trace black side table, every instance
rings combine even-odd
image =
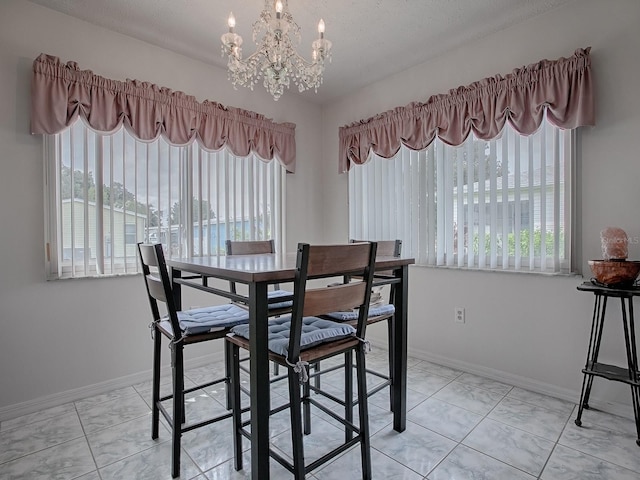
[[[576,288],[581,291],[594,293],[595,299],[589,345],[585,367],[582,371],[584,375],[578,413],[575,422],[576,426],[581,426],[582,410],[590,408],[588,403],[594,376],[602,377],[608,380],[618,381],[630,385],[637,435],[636,443],[640,446],[640,376],[636,346],[633,307],[633,296],[640,296],[640,287],[615,288],[597,285],[590,282],[585,282]],[[598,357],[604,325],[607,301],[611,297],[620,299],[621,304],[627,360],[627,366],[623,367],[599,363]]]

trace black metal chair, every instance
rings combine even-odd
[[[249,322],[249,316],[246,310],[231,304],[219,305],[184,311],[177,311],[170,280],[161,244],[145,244],[139,243],[138,250],[144,279],[153,318],[151,325],[153,341],[152,417],[152,438],[157,440],[159,427],[159,414],[162,413],[172,429],[172,478],[180,475],[180,447],[182,433],[231,417],[231,412],[193,423],[187,423],[187,414],[185,410],[185,394],[213,385],[229,381],[230,349],[225,341],[225,362],[227,367],[223,377],[186,389],[184,387],[184,364],[183,351],[186,346],[197,343],[224,338],[233,326]],[[161,351],[162,337],[168,339],[171,355],[171,364],[173,381],[171,395],[160,396]],[[162,402],[173,400],[173,408],[171,414]],[[162,313],[161,304],[165,305]]]
[[[240,255],[269,254],[276,253],[274,239],[268,240],[260,240],[238,241],[226,240],[225,244],[226,248],[226,255]],[[268,298],[270,302],[275,302],[269,304],[269,316],[279,316],[285,314],[290,313],[293,301],[284,299],[292,296],[292,292],[280,289],[280,284],[273,284],[273,290],[268,291]],[[230,292],[237,293],[236,283],[230,280]],[[279,368],[276,362],[273,371],[274,375],[279,376]],[[246,305],[238,303],[241,306],[246,307]]]
[[[388,341],[388,355],[389,371],[384,373],[375,370],[367,369],[368,373],[384,380],[368,391],[368,397],[393,384],[394,343],[393,338],[395,314],[394,304],[395,294],[395,278],[392,272],[375,271],[373,284],[382,286],[389,283],[389,293],[388,302],[372,298],[367,319],[368,326],[379,322],[387,321]],[[398,240],[377,241],[377,257],[387,256],[392,257],[400,257],[401,253],[402,241]],[[332,312],[324,317],[335,321],[344,322],[355,325],[357,321],[357,312]],[[342,364],[321,371],[320,365],[315,365],[316,371],[313,375],[315,379],[314,390],[321,389],[321,375],[340,369]],[[393,396],[390,390],[390,410],[393,411]],[[351,239],[350,243],[360,243],[365,241]],[[345,276],[345,282],[349,282],[354,276]],[[344,373],[349,376],[349,371]]]
[[[273,239],[268,240],[234,241],[227,239],[225,243],[226,249],[226,255],[242,255],[265,254],[276,253]],[[279,284],[273,284],[274,290],[268,291],[269,304],[269,316],[275,316],[290,313],[293,302],[289,299],[292,295],[292,292],[285,290],[281,290]],[[237,293],[236,283],[230,280],[230,292]]]
[[[368,242],[339,245],[316,246],[300,243],[298,247],[293,306],[291,315],[278,318],[269,323],[269,358],[288,370],[289,404],[271,410],[272,414],[286,408],[290,409],[293,452],[293,464],[270,447],[270,456],[294,474],[295,480],[304,479],[306,474],[360,442],[363,478],[368,480],[372,477],[369,436],[365,354],[368,344],[364,341],[375,261],[376,244]],[[344,355],[346,364],[352,364],[354,352],[356,361],[359,421],[358,427],[353,422],[353,398],[351,394],[352,385],[345,384],[344,417],[339,416],[335,411],[310,396],[309,383],[309,364],[338,355]],[[303,443],[303,425],[302,406],[313,405],[345,426],[345,441],[315,461],[305,465]],[[251,437],[246,427],[251,420],[243,422],[240,409],[239,349],[249,349],[249,329],[246,324],[233,328],[227,340],[232,346],[231,384],[233,393],[235,469],[242,470],[242,436]],[[324,313],[359,308],[359,316],[356,327],[320,318]],[[310,288],[306,280],[332,277],[358,274],[360,281],[319,288]],[[305,407],[305,417],[310,414]],[[305,418],[305,427],[310,424]]]

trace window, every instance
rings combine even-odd
[[[403,240],[403,251],[415,257],[418,264],[467,268],[564,273],[571,271],[571,264],[573,132],[555,127],[545,120],[537,133],[527,137],[521,136],[507,125],[499,138],[489,141],[481,141],[471,135],[459,148],[445,145],[438,138],[424,151],[411,151],[403,146],[393,159],[385,159],[375,156],[362,166],[354,166],[349,173],[349,210],[351,238],[389,239],[399,238]]]
[[[61,134],[45,136],[47,211],[46,221],[48,274],[50,278],[61,278],[134,273],[138,271],[136,242],[162,242],[167,256],[190,255],[217,255],[224,252],[225,239],[248,240],[274,238],[279,247],[284,243],[282,217],[285,169],[276,161],[264,162],[254,155],[244,158],[236,157],[226,150],[211,152],[201,149],[197,142],[184,146],[171,146],[162,137],[150,143],[137,140],[123,128],[111,134],[96,133],[80,119]]]

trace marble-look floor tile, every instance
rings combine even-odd
[[[425,360],[419,359],[415,357],[408,355],[407,358],[407,368],[409,369],[419,365],[426,362],[430,363]],[[385,355],[388,355],[388,352],[386,348],[382,349]]]
[[[583,413],[583,429],[574,425],[577,410],[573,403],[502,384],[409,356],[407,403],[407,430],[401,434],[392,430],[388,387],[369,398],[369,407],[374,479],[438,480],[482,479],[491,480],[628,480],[640,478],[640,458],[633,419],[620,417],[591,409]],[[151,381],[138,384],[4,421],[0,425],[0,479],[54,480],[169,479],[171,458],[169,431],[162,417],[159,441],[150,440],[150,401]],[[231,440],[231,421],[225,421],[184,434],[182,446],[182,478],[197,480],[250,479],[250,443],[244,439],[244,470],[235,472]],[[344,428],[314,407],[312,411],[312,435],[304,440],[308,462],[343,442]],[[187,395],[188,420],[201,419],[226,410],[226,390],[224,385],[214,385]],[[307,475],[307,480],[327,480],[360,477],[360,448],[356,446]],[[285,410],[270,418],[270,435],[274,448],[286,457],[290,455],[290,411]],[[343,369],[322,376],[322,386],[340,396],[344,393]],[[223,370],[223,362],[213,362],[187,371],[196,380],[210,379]],[[388,362],[387,350],[376,348],[367,358],[368,366],[386,373]],[[288,402],[287,383],[283,381],[272,385],[271,407]],[[294,477],[272,459],[271,479],[288,480]],[[171,377],[166,374],[162,380],[162,392],[170,393]],[[339,359],[323,360],[323,367],[338,365]],[[552,451],[553,441],[564,424],[564,430]],[[369,387],[381,380],[368,374]],[[242,393],[243,404],[248,406],[248,397]],[[242,372],[242,378],[248,386],[248,375]],[[186,377],[186,384],[192,386],[192,378]],[[343,410],[329,401],[330,408]],[[353,419],[358,423],[356,406]]]
[[[427,475],[455,447],[457,443],[421,426],[411,422],[407,422],[406,430],[401,433],[396,432],[391,426],[378,433],[371,438],[371,446],[384,453],[390,457],[422,475]]]
[[[233,458],[234,454],[233,441],[232,442],[233,428],[232,421],[228,419],[193,430],[184,434],[182,440],[182,447],[188,454],[202,471],[206,471]],[[243,441],[244,448],[249,448],[249,442]]]
[[[409,368],[409,370],[421,370],[429,372],[446,378],[455,379],[465,372],[452,368],[444,366],[431,362],[427,361],[423,361]]]
[[[83,437],[84,433],[76,412],[74,411],[66,414],[29,424],[23,427],[10,430],[6,432],[0,432],[0,464],[44,449],[76,438]]]
[[[541,480],[638,480],[638,473],[613,464],[589,455],[584,454],[576,450],[570,449],[561,445],[557,445],[542,473]]]
[[[439,464],[433,472],[427,476],[427,480],[535,480],[536,477],[465,446],[460,444],[449,454],[443,462]]]
[[[508,394],[513,387],[509,385],[484,377],[468,373],[464,373],[457,377],[455,381],[468,385],[502,395]]]
[[[504,423],[554,442],[558,439],[569,418],[570,413],[562,413],[519,401],[506,396],[489,414],[488,418]]]
[[[49,419],[72,412],[76,412],[74,403],[70,402],[63,405],[50,408],[4,421],[0,422],[0,432],[4,432],[12,429],[24,427],[26,425],[40,421]]]
[[[328,422],[318,416],[314,416],[312,420],[311,435],[303,435],[304,455],[307,463],[314,461],[330,451],[344,442],[344,429],[339,428]],[[283,452],[290,461],[292,458],[292,445],[291,434],[288,430],[272,439],[273,445]]]
[[[633,417],[628,418],[612,414],[591,408],[591,409],[583,409],[582,419],[583,425],[598,425],[608,430],[615,431],[632,436],[637,437],[636,425]],[[576,404],[574,410],[571,416],[571,421],[574,422],[577,417],[578,407]]]
[[[92,407],[79,410],[79,416],[86,433],[88,433],[131,420],[138,417],[145,415],[150,412],[150,408],[142,398],[136,392],[134,395],[117,398],[100,403]]]
[[[422,426],[458,442],[462,440],[482,419],[482,416],[448,403],[439,400],[435,398],[429,398],[408,412],[407,419]]]
[[[243,455],[243,468],[237,472],[235,469],[235,464],[233,459],[227,461],[205,472],[207,480],[247,480],[251,479],[251,460],[250,451],[247,450]],[[295,477],[273,459],[270,459],[270,480],[291,480]],[[316,478],[312,475],[307,475],[307,480],[312,480]]]
[[[370,436],[390,425],[393,421],[393,414],[388,408],[384,408],[368,403],[368,413]],[[332,424],[338,428],[343,429],[342,424],[325,413],[318,408],[312,407],[312,413]],[[326,402],[321,402],[333,410],[341,416],[344,416],[344,407],[339,407],[333,402],[328,401]],[[359,409],[357,405],[353,409],[353,422],[355,425],[359,425]]]
[[[145,415],[123,423],[88,434],[87,438],[98,467],[102,467],[145,450],[163,442],[170,441],[171,438],[169,432],[161,422],[159,428],[159,438],[154,441],[151,437],[151,413]]]
[[[321,374],[321,389],[325,390],[330,393],[343,399],[343,393],[345,390],[345,381],[344,370],[339,370]],[[385,380],[371,373],[367,373],[366,379],[368,391],[385,382]],[[276,385],[272,385],[272,390],[288,397],[288,386],[287,382],[280,382]],[[357,375],[355,369],[353,371],[353,377],[352,388],[355,399],[357,395]]]
[[[78,412],[92,408],[103,403],[132,396],[137,396],[136,390],[131,386],[107,392],[101,394],[75,401],[75,406]]]
[[[550,410],[559,411],[557,412],[570,414],[575,406],[575,403],[570,402],[552,397],[516,387],[514,387],[507,395],[508,398],[512,398],[523,402],[532,404]]]
[[[636,443],[636,434],[631,435],[596,424],[590,423],[589,414],[583,414],[581,427],[576,426],[574,422],[574,416],[567,424],[559,440],[560,444],[636,472],[640,474],[640,449]]]
[[[337,459],[313,472],[315,476],[318,480],[335,480],[356,479],[362,478],[361,453],[359,446],[355,446]],[[373,478],[383,480],[391,479],[396,480],[420,480],[424,477],[406,466],[384,454],[373,447],[371,450],[371,459]]]
[[[145,401],[151,407],[152,397],[152,381],[148,381],[143,383],[134,385],[134,387],[138,393]],[[173,387],[171,377],[168,377],[168,379],[162,381],[160,387],[160,397],[171,395]],[[185,389],[193,388],[197,385],[189,379],[185,377],[184,382]]]
[[[453,381],[433,395],[440,400],[481,415],[485,415],[497,405],[499,401],[503,398],[502,394],[492,392],[455,381]]]
[[[188,423],[194,423],[225,414],[230,412],[227,408],[218,401],[210,396],[203,390],[198,390],[187,394],[185,401],[185,409],[186,419]],[[172,406],[172,402],[167,402],[168,405]]]
[[[369,404],[377,406],[390,411],[390,393],[389,388],[386,388],[369,397]],[[406,395],[406,409],[409,411],[424,401],[429,396],[425,394],[414,390],[410,388],[407,388]]]
[[[171,480],[171,442],[166,442],[109,465],[99,470],[102,480],[122,480],[126,479],[145,480]],[[184,451],[181,453],[180,474],[180,479],[192,479],[202,473]]]
[[[8,462],[0,465],[0,475],[3,480],[72,480],[96,470],[96,466],[85,438],[79,438]],[[86,480],[90,480],[92,476],[88,476]]]
[[[425,370],[413,369],[407,371],[407,387],[413,390],[429,396],[434,394],[440,390],[452,381],[452,379],[433,374]]]
[[[195,384],[202,384],[223,378],[225,375],[225,367],[223,362],[215,362],[213,363],[189,369],[185,371],[185,377],[187,378]]]
[[[291,429],[290,413],[289,409],[285,409],[270,416],[269,423],[269,434],[270,438],[275,437]],[[243,421],[248,421],[250,418],[250,412],[245,412],[242,417]],[[315,416],[315,411],[317,411],[314,406],[312,410],[312,415]],[[250,431],[250,425],[246,427]],[[271,407],[276,406],[272,403]]]
[[[463,444],[535,476],[539,475],[551,453],[554,443],[513,427],[486,418],[464,439]]]
[[[97,470],[93,472],[91,472],[76,478],[76,479],[73,480],[101,480],[101,479]]]

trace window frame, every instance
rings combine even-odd
[[[195,141],[183,146],[172,145],[165,139],[160,137],[150,142],[142,142],[123,126],[112,132],[96,132],[80,116],[76,122],[82,122],[85,129],[95,135],[96,141],[100,137],[107,140],[111,136],[121,134],[124,141],[132,141],[134,151],[143,143],[149,145],[162,141],[166,143],[167,148],[176,148],[180,156],[177,167],[180,171],[179,203],[180,209],[178,224],[170,222],[168,226],[156,227],[159,233],[161,228],[168,229],[172,235],[174,228],[178,228],[180,243],[179,252],[171,252],[165,247],[167,257],[176,256],[199,256],[198,245],[204,255],[214,256],[224,254],[224,241],[218,236],[216,251],[211,250],[212,244],[203,246],[202,240],[199,244],[194,231],[196,227],[201,230],[207,225],[207,231],[213,233],[212,229],[217,225],[217,234],[229,232],[228,228],[234,229],[239,217],[243,227],[239,238],[243,240],[253,240],[262,239],[268,230],[276,243],[277,250],[281,252],[285,244],[285,230],[286,168],[276,160],[264,161],[252,152],[246,157],[236,157],[225,148],[216,152],[205,150]],[[95,220],[95,233],[91,240],[95,242],[97,252],[92,255],[99,255],[104,269],[107,273],[98,271],[99,263],[93,258],[85,258],[84,248],[76,248],[71,239],[72,247],[64,244],[62,218],[64,214],[61,184],[62,164],[61,135],[75,126],[75,122],[59,134],[43,135],[44,193],[44,237],[46,279],[51,280],[75,278],[114,277],[139,273],[136,243],[142,241],[148,242],[153,241],[150,237],[153,227],[145,226],[151,213],[147,212],[142,235],[138,223],[129,222],[128,216],[132,214],[139,215],[139,210],[121,209],[124,215],[121,227],[121,247],[126,249],[121,262],[115,262],[109,255],[105,235],[112,236],[111,232],[104,232],[97,226],[102,224],[102,220]],[[228,215],[223,218],[225,227],[220,228],[217,216],[208,218],[201,229],[198,220],[193,217],[206,204],[211,210],[210,198],[199,197],[199,208],[191,204],[197,201],[193,193],[204,195],[202,186],[195,185],[197,173],[202,174],[203,163],[230,162],[240,161],[230,169],[234,178],[220,178],[214,188],[227,189],[221,194],[225,201],[240,205],[249,210],[231,210],[235,216],[232,220],[233,226],[227,227]],[[122,162],[123,167],[127,159],[124,152],[121,158],[117,158],[117,153],[110,149],[111,158],[96,160],[95,176],[96,198],[103,198],[103,189],[102,176],[97,165],[101,165],[101,169],[109,168],[115,162]],[[267,209],[271,218],[268,228],[258,228],[253,226],[259,217]],[[239,194],[234,188],[228,185],[234,179],[242,185],[242,199],[230,199],[227,195]],[[252,185],[255,177],[264,184],[261,190],[262,198],[254,198]],[[127,243],[132,233],[126,234],[129,224],[136,225],[136,238],[134,243]],[[85,149],[82,154],[84,171],[89,171],[86,152],[90,149]],[[89,208],[84,208],[84,225],[90,226],[83,230],[91,229],[92,224],[87,221]],[[76,203],[81,200],[85,206],[90,204],[85,186],[84,198],[69,202]],[[70,264],[64,260],[65,256],[63,250],[72,249]],[[101,205],[103,210],[109,207],[108,203],[100,201],[94,209],[97,213]],[[265,210],[261,210],[262,205],[251,207],[250,202],[256,205],[264,201],[269,202]],[[136,183],[134,197],[138,200],[138,187]],[[103,156],[95,147],[94,156]],[[219,167],[226,175],[230,174],[225,167]],[[75,165],[71,170],[71,178],[73,183]],[[123,187],[127,192],[129,185],[123,181]],[[104,216],[106,221],[107,212],[94,214]],[[227,204],[225,214],[229,214],[230,208]],[[83,245],[88,244],[86,232]],[[109,212],[117,210],[112,204]],[[174,205],[169,205],[167,216]],[[76,221],[77,216],[72,216],[72,222]],[[153,187],[145,185],[146,190]],[[160,160],[156,160],[160,169]],[[259,169],[253,165],[262,165]],[[224,193],[231,188],[231,193]],[[96,240],[101,235],[101,241]],[[109,264],[108,268],[103,266]]]
[[[494,151],[484,162],[493,162],[486,176],[483,168],[474,167],[477,178],[471,190],[464,182],[464,193],[455,193],[454,175],[462,176],[462,163],[449,161],[452,156],[483,142],[475,139],[455,147],[449,146],[437,139],[423,151],[413,151],[404,146],[392,159],[381,158],[372,153],[365,165],[355,165],[350,169],[348,184],[349,210],[349,237],[388,240],[399,238],[403,240],[403,252],[416,258],[416,264],[421,266],[490,271],[521,272],[558,275],[579,273],[578,250],[576,235],[578,207],[576,203],[578,189],[576,172],[578,159],[577,143],[579,129],[561,129],[554,126],[545,118],[540,128],[531,136],[520,135],[513,128],[509,134],[517,137],[514,150],[501,152],[501,159],[507,152],[516,168],[505,176],[506,185],[501,184],[503,178],[497,174]],[[566,189],[562,197],[554,190],[553,207],[562,211],[561,227],[546,231],[553,232],[555,245],[562,250],[556,257],[532,254],[524,260],[520,253],[520,235],[523,229],[518,227],[524,203],[534,201],[528,193],[538,187],[530,178],[527,184],[526,197],[518,191],[522,182],[508,183],[510,176],[520,178],[522,164],[532,157],[532,149],[520,160],[524,142],[530,142],[544,127],[559,132],[559,140],[544,138],[544,151],[555,147],[560,158],[558,167],[552,159],[543,165],[553,169],[555,183],[551,186]],[[474,252],[473,236],[466,231],[478,233],[478,251],[482,252],[486,245],[479,229],[467,230],[468,224],[464,224],[465,231],[464,238],[448,235],[446,219],[457,219],[455,212],[462,211],[463,218],[479,216],[470,219],[472,227],[476,221],[484,225],[485,214],[479,211],[497,207],[502,209],[505,199],[511,212],[512,200],[521,203],[513,208],[517,224],[510,228],[510,219],[504,218],[504,226],[497,225],[498,215],[494,209],[494,222],[489,229],[493,239],[499,238],[498,231],[512,235],[516,254],[510,255],[508,249],[490,255]],[[443,202],[427,200],[428,195],[436,196],[442,191],[449,201]],[[508,126],[499,136],[485,145],[507,144],[502,138]],[[555,211],[552,217],[544,205],[546,218],[560,220]],[[531,217],[528,232],[538,232]],[[494,192],[492,198],[480,193],[481,185],[483,192]],[[445,149],[457,150],[456,154],[444,153]],[[429,218],[436,218],[437,225],[429,224]],[[363,168],[370,168],[373,173],[361,173]],[[529,164],[523,172],[530,171],[534,164]],[[485,158],[476,154],[464,158]],[[532,238],[528,251],[534,252]],[[562,177],[558,177],[558,168],[563,169]],[[549,187],[543,180],[540,188]],[[461,244],[465,252],[459,256]],[[402,161],[397,160],[401,155],[406,155]],[[467,208],[473,200],[475,207]],[[456,204],[450,204],[451,196]],[[544,154],[540,154],[545,163]]]

